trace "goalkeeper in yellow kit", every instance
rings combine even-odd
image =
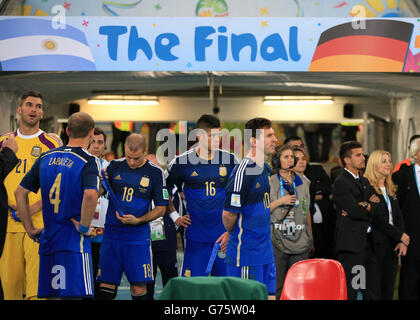
[[[19,118],[19,127],[14,133],[18,146],[18,151],[16,155],[19,161],[15,168],[9,173],[4,182],[8,196],[9,215],[5,243],[3,253],[0,259],[0,276],[5,300],[21,300],[25,295],[25,299],[33,299],[37,297],[39,265],[38,244],[29,238],[19,218],[19,212],[16,212],[16,203],[14,192],[24,176],[31,168],[37,158],[44,152],[59,146],[58,142],[40,129],[39,125],[44,113],[42,95],[36,91],[27,91],[21,96],[17,110]],[[31,215],[35,228],[43,228],[41,195],[39,191],[37,194],[30,194],[29,198]],[[8,133],[0,138],[0,149],[4,139],[8,138]]]

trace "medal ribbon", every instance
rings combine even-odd
[[[111,186],[110,186],[108,181],[105,175],[105,170],[103,169],[101,170],[103,178],[101,181],[102,184],[105,190],[108,192],[109,198],[112,201],[120,216],[122,216],[124,215],[119,203],[119,202],[112,190]]]

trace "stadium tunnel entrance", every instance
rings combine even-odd
[[[43,125],[44,130],[62,134],[68,115],[78,110],[90,113],[95,120],[111,137],[108,142],[112,142],[112,124],[117,121],[132,122],[130,130],[146,134],[149,139],[149,152],[155,152],[157,148],[156,133],[161,128],[179,129],[179,121],[185,121],[189,129],[193,128],[196,120],[204,113],[217,114],[226,129],[241,128],[248,119],[258,116],[269,118],[275,123],[275,129],[280,143],[289,135],[300,135],[317,147],[311,158],[316,162],[336,162],[339,144],[344,140],[358,139],[363,145],[366,154],[378,148],[391,150],[395,162],[405,158],[408,140],[420,126],[420,114],[418,104],[420,86],[417,73],[337,73],[235,72],[1,72],[0,77],[0,105],[3,115],[0,125],[3,133],[15,129],[17,124],[16,113],[17,98],[23,89],[38,89],[45,97],[46,107]],[[100,98],[104,100],[151,100],[156,105],[110,105],[106,102],[90,105],[89,100]],[[266,102],[270,100],[292,99],[298,102],[278,106]],[[327,155],[325,150],[324,143],[329,143]],[[303,99],[308,103],[300,104]]]

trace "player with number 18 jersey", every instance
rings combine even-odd
[[[113,201],[109,201],[99,261],[98,282],[119,286],[124,271],[130,284],[141,284],[153,281],[151,254],[151,234],[149,222],[136,225],[124,224],[116,218],[117,208]],[[151,211],[151,205],[152,199],[156,207],[168,205],[169,196],[163,172],[161,168],[147,160],[142,166],[134,169],[130,168],[125,158],[111,161],[106,170],[111,188],[117,199],[123,215],[132,215],[137,218],[145,215]]]

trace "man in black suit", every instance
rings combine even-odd
[[[178,218],[168,212],[163,215],[164,216],[153,221],[150,224],[152,234],[155,235],[160,233],[156,231],[161,231],[161,237],[152,236],[151,239],[153,270],[153,279],[156,279],[157,269],[159,267],[161,274],[163,288],[170,279],[178,276],[177,259],[176,253],[177,251],[177,226],[175,222]],[[148,300],[154,300],[155,285],[155,281],[147,284],[147,291],[146,295]],[[161,166],[155,154],[148,154],[145,158],[156,165]]]
[[[394,183],[398,186],[397,195],[404,219],[407,233],[410,237],[410,244],[408,248],[406,256],[401,259],[401,269],[399,287],[399,299],[403,300],[416,300],[420,298],[420,207],[420,138],[413,140],[410,145],[410,151],[409,153],[411,165],[402,164],[399,170],[393,174]]]
[[[4,245],[6,234],[8,214],[8,203],[7,192],[4,185],[4,180],[11,170],[17,165],[19,161],[15,155],[18,149],[17,143],[13,135],[10,135],[8,139],[3,142],[1,151],[0,152],[0,257],[1,257]],[[0,300],[3,300],[3,293],[0,282]]]
[[[2,147],[0,154],[0,258],[2,253],[3,249],[6,232],[8,213],[8,204],[7,193],[3,183],[5,178],[13,168],[17,165],[19,161],[15,155],[18,149],[17,143],[13,135],[10,135],[8,139],[3,142]]]
[[[365,168],[365,159],[361,144],[355,141],[349,141],[342,144],[340,150],[340,158],[345,167],[336,179],[333,186],[333,202],[337,212],[336,233],[336,246],[337,258],[345,270],[348,296],[348,300],[356,300],[358,290],[361,290],[364,299],[374,299],[375,297],[370,296],[369,269],[368,260],[371,259],[373,250],[371,231],[371,216],[370,214],[372,203],[379,202],[379,198],[370,192],[369,183],[367,179],[359,176],[359,172]]]

